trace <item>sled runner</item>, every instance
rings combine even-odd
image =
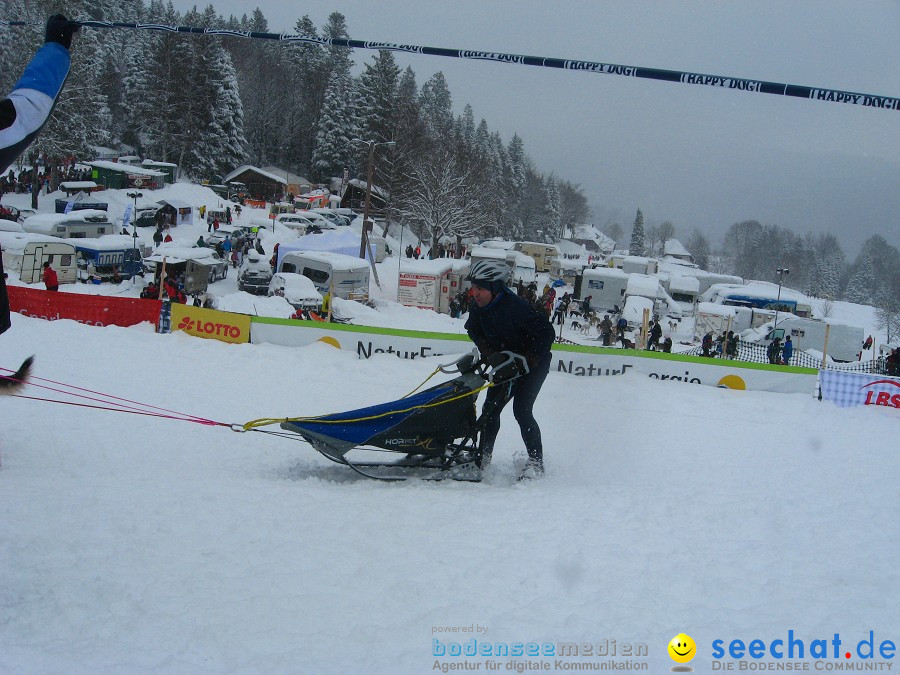
[[[474,352],[435,370],[448,374],[458,373],[454,379],[391,402],[355,410],[316,417],[284,420],[280,428],[299,434],[326,458],[349,467],[364,476],[384,480],[404,480],[409,478],[477,481],[481,479],[482,450],[480,440],[484,413],[479,417],[476,412],[476,400],[480,390],[493,386],[506,386],[509,390],[511,381],[529,372],[523,356],[509,352],[494,354],[487,360],[480,360]],[[393,460],[381,461],[371,459],[374,453],[389,453],[400,456]]]

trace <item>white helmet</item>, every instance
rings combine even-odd
[[[487,259],[488,260],[478,260],[471,264],[470,270],[466,280],[487,283],[492,282],[499,282],[505,284],[509,277],[510,267],[503,261]]]

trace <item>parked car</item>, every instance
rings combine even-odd
[[[318,311],[322,304],[323,297],[310,278],[297,273],[278,272],[272,276],[267,295],[284,297],[295,309],[309,309]]]
[[[238,274],[238,290],[260,295],[268,295],[269,286],[273,276],[269,261],[255,250],[251,250],[245,255]]]
[[[316,208],[308,211],[308,213],[313,213],[318,214],[326,218],[332,222],[337,226],[349,226],[351,221],[350,218],[337,213],[334,210],[326,208]]]
[[[243,226],[220,224],[219,229],[208,235],[204,242],[211,248],[215,248],[216,244],[224,242],[230,236],[233,243],[248,237],[255,238],[256,235],[251,227]]]
[[[213,251],[210,257],[199,261],[210,268],[209,283],[227,278],[228,272],[230,265],[228,260],[220,256],[217,252]]]

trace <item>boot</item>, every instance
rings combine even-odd
[[[541,457],[530,457],[520,475],[518,481],[538,479],[544,477],[544,467]]]

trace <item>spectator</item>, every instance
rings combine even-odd
[[[767,356],[769,364],[778,364],[780,359],[781,346],[779,338],[775,338],[770,344],[767,349]]]
[[[59,287],[58,276],[55,270],[51,267],[50,262],[44,262],[42,279],[45,284],[46,290],[51,291],[58,291]]]
[[[599,323],[599,328],[602,339],[603,346],[610,346],[612,341],[612,334],[613,328],[612,323],[608,314],[605,314],[603,320]]]
[[[790,360],[792,356],[793,352],[793,345],[792,340],[790,335],[788,335],[785,340],[782,350],[782,360],[785,365],[790,365]]]
[[[652,324],[649,334],[648,343],[646,349],[655,351],[659,346],[659,341],[662,336],[662,331],[661,326],[658,320],[655,320]]]
[[[713,341],[713,337],[710,331],[703,336],[701,344],[701,355],[705,357],[712,357]]]
[[[731,359],[737,358],[738,353],[739,337],[732,330],[727,333],[725,352],[726,358]]]

